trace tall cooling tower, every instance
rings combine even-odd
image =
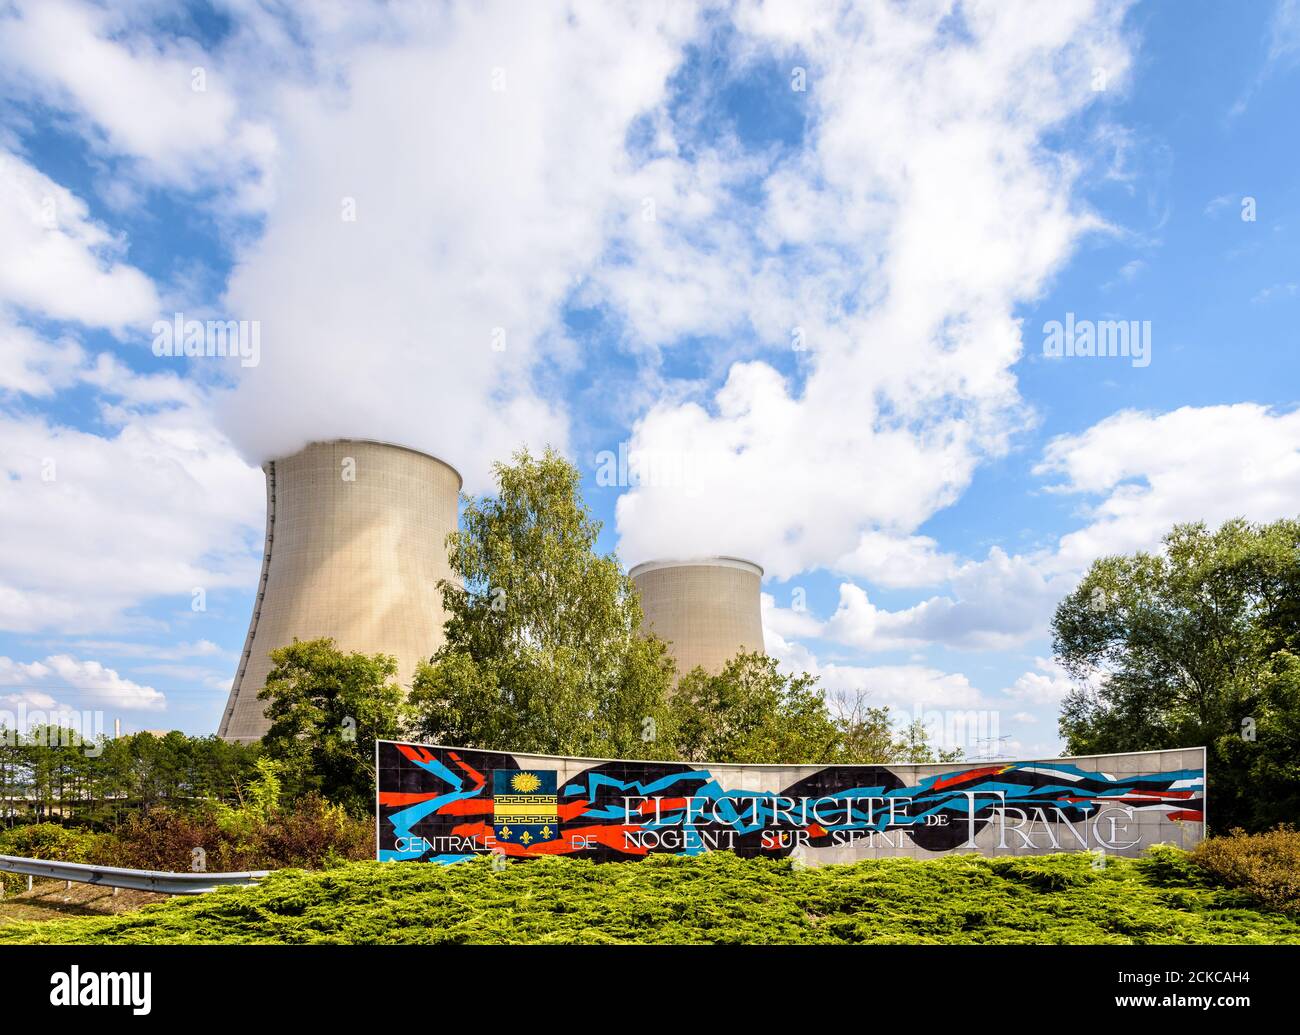
[[[640,593],[645,627],[667,642],[677,664],[679,677],[699,665],[715,675],[740,651],[764,651],[760,598],[762,568],[750,562],[728,557],[716,557],[699,560],[654,560],[635,566],[629,573]]]
[[[393,654],[399,662],[399,681],[407,687],[419,660],[430,656],[443,642],[444,613],[437,582],[452,578],[444,540],[456,527],[460,477],[454,469],[432,456],[399,446],[367,441],[342,440],[312,444],[297,454],[264,463],[267,491],[266,538],[261,576],[244,650],[218,733],[227,740],[258,740],[270,727],[257,696],[271,667],[269,652],[294,640],[330,636],[343,650]]]

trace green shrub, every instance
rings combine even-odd
[[[1153,868],[1138,860],[1111,857],[1096,870],[1087,856],[1057,855],[1003,861],[960,855],[925,860],[883,859],[819,868],[795,867],[785,860],[745,859],[720,851],[690,858],[661,856],[642,861],[600,864],[581,859],[545,858],[499,869],[488,858],[454,865],[360,862],[315,872],[292,868],[273,874],[257,885],[171,901],[119,916],[0,924],[0,943],[171,943],[608,944],[865,944],[869,943],[1128,944],[1300,944],[1300,916],[1258,907],[1243,893],[1197,878],[1187,885],[1152,883],[1154,871],[1173,881],[1177,863],[1171,858]]]
[[[1300,912],[1300,832],[1288,824],[1264,833],[1248,834],[1239,829],[1233,830],[1229,836],[1209,838],[1196,847],[1192,853],[1192,859],[1209,874],[1226,885],[1242,889],[1267,906],[1289,912]]]
[[[69,827],[54,823],[47,822],[17,826],[0,833],[0,854],[19,856],[35,859],[75,862],[106,862],[102,857],[112,840],[111,836],[97,833],[80,827]],[[2,875],[5,893],[11,893],[26,889],[26,876],[6,873]]]
[[[1093,855],[1081,854],[1064,855],[1034,858],[993,858],[987,863],[990,869],[1004,879],[1026,885],[1036,891],[1046,893],[1064,891],[1089,883],[1095,876]]]

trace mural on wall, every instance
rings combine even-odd
[[[655,853],[691,854],[722,849],[746,856],[784,857],[797,850],[821,861],[958,851],[1000,854],[1082,850],[1134,855],[1151,844],[1171,841],[1187,847],[1203,836],[1205,778],[1203,749],[1075,759],[938,765],[763,766],[584,760],[388,742],[377,744],[378,859],[448,863],[493,853],[517,860],[562,854],[602,861],[632,859]],[[1161,772],[1151,766],[1164,755],[1195,763]]]

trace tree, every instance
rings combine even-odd
[[[832,708],[841,731],[843,755],[847,761],[865,764],[880,764],[900,760],[894,721],[887,706],[871,706],[868,692],[859,690],[855,692],[835,694],[828,699],[828,705]]]
[[[757,652],[737,654],[717,675],[698,667],[685,675],[670,698],[670,724],[677,756],[692,762],[819,764],[884,764],[892,762],[953,761],[961,751],[939,752],[928,743],[925,725],[918,720],[898,733],[888,707],[870,707],[866,692],[838,696],[828,702],[815,677],[805,672],[797,676],[780,672],[776,659]]]
[[[642,615],[636,590],[613,554],[601,555],[595,550],[601,524],[592,518],[581,497],[578,470],[550,448],[539,458],[520,450],[509,464],[495,464],[496,496],[465,499],[461,529],[448,538],[450,566],[460,580],[439,583],[448,617],[443,646],[417,670],[411,696],[419,735],[436,742],[494,749],[577,755],[659,757],[668,749],[662,736],[674,666],[661,641],[637,635]]]
[[[843,745],[842,732],[832,718],[814,677],[805,673],[795,678],[778,672],[776,659],[757,652],[738,654],[715,676],[698,667],[682,677],[671,699],[672,727],[679,757],[691,762],[828,763],[837,760]]]
[[[1217,830],[1239,825],[1257,829],[1295,816],[1297,788],[1293,761],[1299,750],[1295,658],[1300,652],[1300,621],[1296,603],[1300,585],[1300,521],[1286,520],[1258,526],[1237,518],[1212,533],[1201,523],[1178,525],[1164,538],[1162,552],[1106,557],[1096,560],[1077,589],[1058,606],[1053,621],[1055,657],[1078,684],[1064,700],[1059,726],[1071,753],[1083,754],[1207,746],[1211,805],[1208,818]]]
[[[282,772],[295,797],[313,790],[357,816],[373,809],[375,780],[374,746],[377,739],[402,739],[409,715],[402,687],[396,682],[397,662],[386,654],[345,653],[329,638],[294,642],[271,652],[273,667],[258,698],[269,702],[265,713],[272,724],[262,740],[265,756],[283,764]]]

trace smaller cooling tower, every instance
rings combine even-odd
[[[679,677],[699,665],[711,673],[719,673],[728,661],[742,651],[765,651],[761,620],[760,590],[763,569],[748,561],[727,557],[715,557],[696,560],[656,560],[638,564],[629,573],[640,593],[644,617],[643,627],[665,640],[677,664]]]

